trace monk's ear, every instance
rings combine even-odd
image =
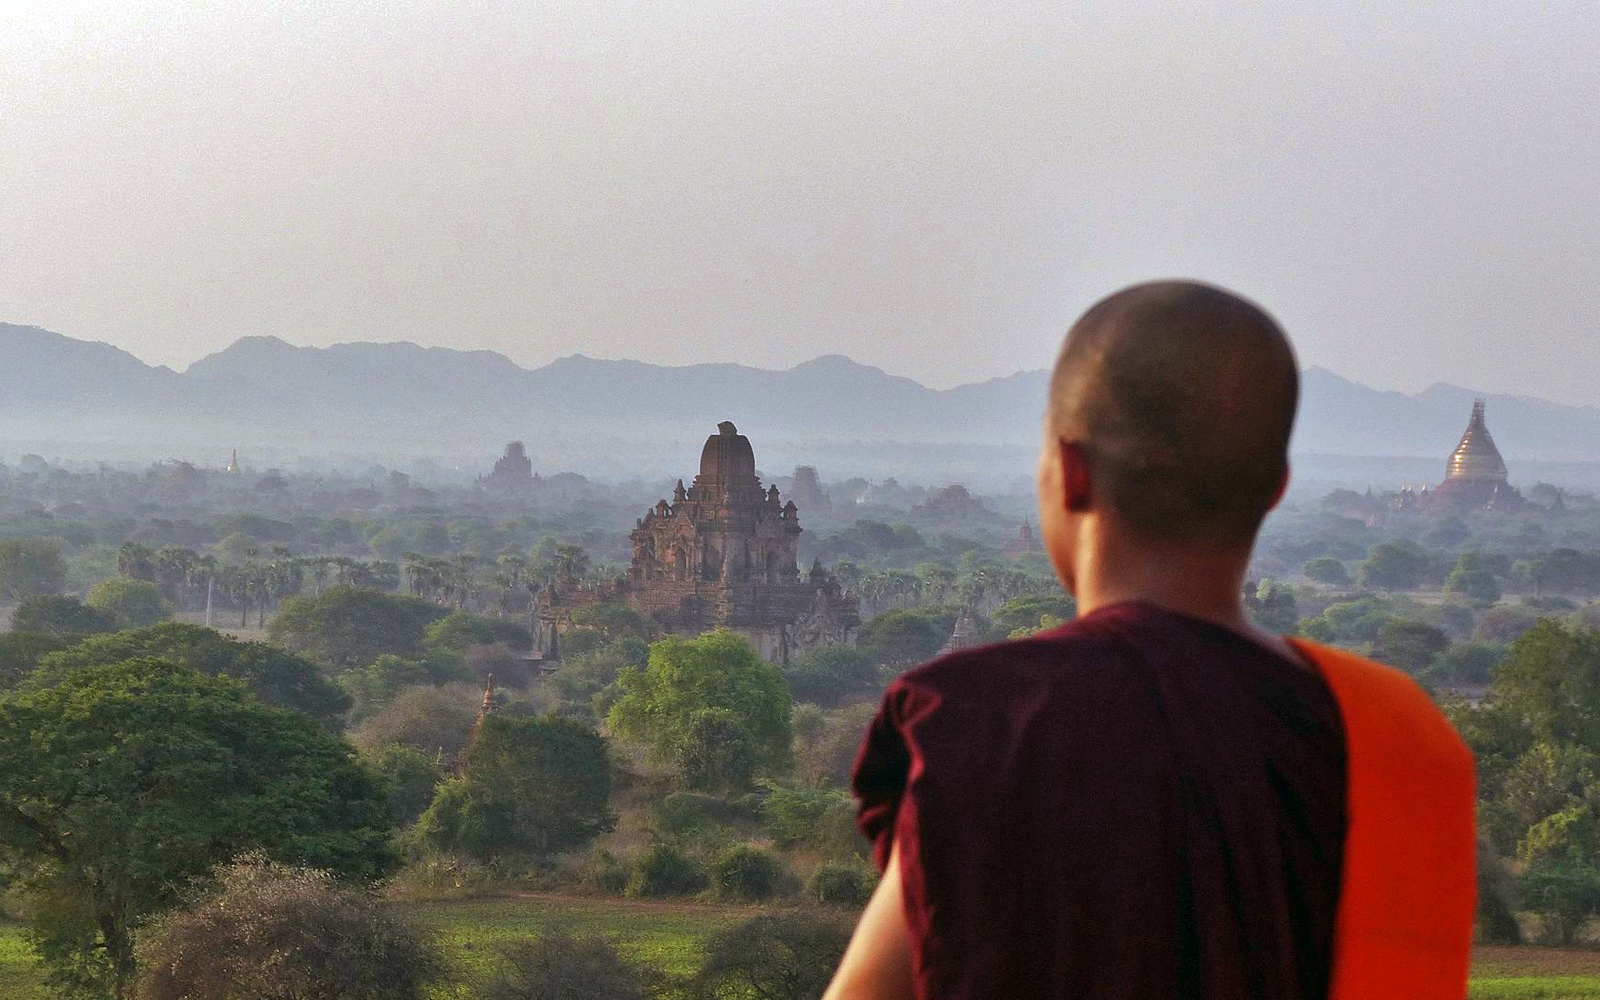
[[[1085,450],[1080,442],[1059,439],[1057,444],[1061,474],[1061,499],[1063,508],[1074,513],[1085,512],[1091,505],[1091,469]]]
[[[1272,497],[1268,510],[1276,509],[1282,501],[1286,493],[1290,479],[1290,467],[1286,464],[1283,472]]]

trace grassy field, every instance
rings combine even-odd
[[[612,939],[626,956],[682,974],[695,969],[703,940],[715,930],[761,912],[753,908],[691,903],[664,903],[570,897],[542,894],[524,894],[515,896],[401,903],[402,909],[423,924],[435,930],[462,972],[470,976],[491,969],[498,944],[536,933],[545,926],[560,926],[578,934],[596,934]],[[1600,1000],[1600,951],[1488,947],[1480,949],[1473,960],[1472,1000]],[[19,924],[0,924],[0,997],[4,1000],[48,1000]]]

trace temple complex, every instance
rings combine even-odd
[[[503,456],[497,460],[488,476],[479,478],[480,484],[493,489],[512,490],[525,488],[534,484],[537,477],[533,473],[532,462],[526,453],[524,443],[520,441],[511,441],[506,446]]]
[[[1525,502],[1519,492],[1508,484],[1508,470],[1489,432],[1484,419],[1485,405],[1483,399],[1474,402],[1468,425],[1457,446],[1447,460],[1445,480],[1430,494],[1426,489],[1416,499],[1422,507],[1501,509],[1518,506]]]
[[[541,653],[551,659],[574,608],[608,602],[624,603],[645,615],[663,633],[693,635],[721,626],[742,634],[769,660],[785,664],[795,652],[816,646],[853,643],[860,622],[858,601],[816,562],[804,576],[797,565],[798,538],[801,533],[797,504],[782,499],[776,486],[765,490],[757,476],[752,444],[729,422],[722,422],[703,447],[698,474],[688,488],[679,480],[671,500],[662,499],[639,519],[631,534],[632,556],[627,575],[599,584],[562,586],[555,582],[543,589],[535,602],[534,623]]]

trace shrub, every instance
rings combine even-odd
[[[70,638],[115,631],[118,625],[114,617],[82,603],[74,598],[52,595],[41,595],[24,598],[13,611],[11,628],[15,631],[58,637]]]
[[[713,890],[719,898],[743,901],[758,901],[767,899],[778,892],[784,873],[781,864],[771,852],[751,845],[733,845],[721,852],[714,860],[710,869],[710,879]]]
[[[578,873],[579,880],[584,884],[598,891],[610,894],[619,894],[625,891],[629,880],[630,870],[627,863],[608,850],[598,847],[580,867]]]
[[[612,944],[598,937],[576,937],[563,929],[547,930],[537,937],[503,947],[493,976],[480,992],[481,1000],[643,1000],[651,994],[646,974],[622,958]]]
[[[794,776],[801,782],[812,785],[842,785],[849,780],[857,753],[867,728],[877,711],[877,705],[870,703],[862,703],[829,711],[821,718],[819,727],[806,740],[797,739],[794,752],[795,762]]]
[[[878,879],[876,872],[868,870],[859,864],[828,862],[819,867],[812,876],[807,886],[806,895],[808,901],[822,905],[858,909],[866,904],[876,886]]]
[[[476,717],[478,703],[470,691],[419,686],[404,689],[383,709],[363,722],[351,735],[357,745],[369,749],[392,743],[409,746],[426,754],[441,754],[450,761],[466,746]]]
[[[662,832],[675,835],[688,834],[708,826],[751,822],[759,817],[759,812],[753,809],[743,800],[729,800],[699,792],[673,792],[660,801],[655,808],[655,819]]]
[[[251,854],[219,870],[214,886],[192,896],[187,907],[160,917],[141,934],[138,952],[141,971],[135,996],[142,1000],[187,1000],[194,997],[222,1000],[303,997],[361,997],[373,1000],[416,1000],[446,973],[445,963],[432,943],[367,891],[339,885],[329,873],[268,863],[262,854]]]
[[[1574,858],[1539,860],[1528,867],[1519,880],[1522,897],[1540,916],[1545,942],[1558,945],[1570,945],[1586,919],[1600,906],[1600,871],[1586,861]]]
[[[768,785],[770,793],[762,805],[768,831],[780,847],[788,848],[804,846],[844,853],[863,845],[854,828],[854,805],[846,793],[834,789],[790,788]]]
[[[707,883],[706,874],[696,862],[671,846],[658,843],[645,850],[634,860],[625,891],[629,897],[652,897],[690,894],[703,890]]]
[[[146,581],[117,577],[101,581],[90,590],[86,603],[114,619],[123,628],[144,628],[170,618],[173,612],[173,605],[163,598],[158,585]]]
[[[849,927],[842,921],[818,914],[794,914],[779,916],[761,916],[711,935],[706,944],[706,960],[694,984],[707,995],[721,997],[759,997],[765,1000],[810,1000],[824,993],[849,941]]]

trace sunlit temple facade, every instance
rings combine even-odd
[[[547,658],[558,652],[559,638],[577,607],[609,602],[621,602],[644,614],[661,632],[691,635],[722,626],[744,635],[766,659],[785,664],[795,652],[821,645],[853,643],[860,621],[858,601],[816,562],[804,576],[798,568],[799,511],[794,501],[783,501],[776,486],[765,490],[757,474],[752,445],[730,422],[722,422],[703,447],[698,474],[687,489],[680,479],[671,500],[662,499],[638,520],[630,536],[633,557],[626,575],[600,584],[562,586],[558,581],[541,590],[533,611],[540,650]]]

